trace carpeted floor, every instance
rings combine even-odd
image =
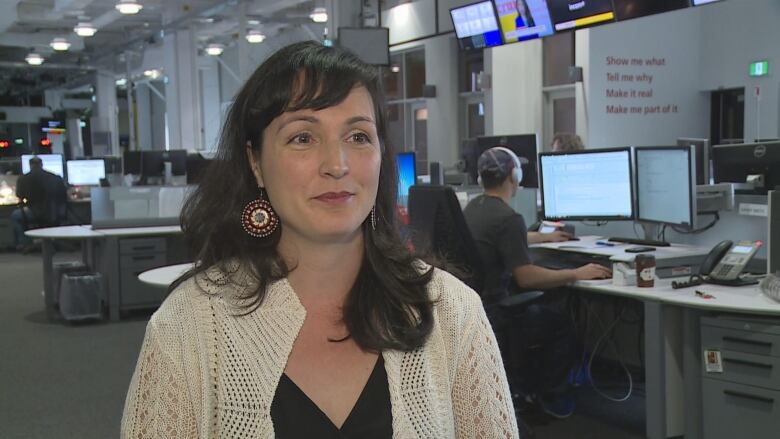
[[[43,310],[42,283],[42,264],[40,254],[22,255],[14,253],[0,253],[0,439],[118,438],[122,410],[127,389],[135,364],[149,314],[128,318],[118,323],[95,323],[76,326],[47,321]],[[567,420],[531,419],[538,439],[638,439],[643,436],[643,398],[634,398],[625,404],[608,404],[586,388],[578,392],[578,413]],[[64,254],[57,259],[75,259],[78,254]]]

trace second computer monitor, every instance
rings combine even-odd
[[[709,139],[697,138],[677,138],[677,146],[695,146],[696,176],[696,183],[699,185],[705,185],[710,184],[711,167],[710,160],[711,149]]]
[[[60,154],[41,154],[35,155],[23,154],[21,157],[22,173],[25,174],[30,172],[29,160],[34,157],[41,159],[43,169],[64,178],[65,177],[63,162],[63,156]]]
[[[414,152],[401,152],[396,155],[397,168],[398,172],[398,201],[403,205],[407,205],[410,187],[416,184],[416,179],[417,175],[416,170],[416,156]]]
[[[87,159],[85,160],[68,160],[66,164],[68,184],[76,186],[96,186],[100,185],[100,180],[106,177],[106,167],[104,159]]]
[[[523,179],[520,185],[524,187],[533,188],[538,188],[539,186],[537,163],[537,156],[538,146],[536,134],[521,134],[517,135],[493,136],[485,136],[477,137],[477,142],[476,155],[477,159],[485,151],[490,148],[497,146],[504,146],[511,150],[519,157],[526,160],[522,165],[523,175]]]
[[[697,212],[696,203],[696,174],[695,145],[684,147],[639,147],[635,149],[637,221],[674,225],[690,229],[694,227]]]
[[[630,147],[558,153],[543,153],[539,155],[540,183],[542,198],[543,218],[550,220],[632,220],[634,216],[633,205],[631,159]]]

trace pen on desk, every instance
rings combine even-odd
[[[714,299],[715,297],[715,296],[699,290],[695,290],[696,297],[697,296],[706,299]]]
[[[611,242],[607,241],[599,240],[600,241],[596,241],[597,246],[598,245],[605,246],[615,246],[615,244]]]

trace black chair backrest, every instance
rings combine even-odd
[[[484,279],[484,269],[475,244],[462,212],[453,188],[449,186],[423,185],[415,185],[410,188],[408,208],[411,238],[416,250],[424,253],[429,252],[448,263],[461,272],[453,273],[481,295]]]

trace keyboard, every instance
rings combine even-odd
[[[607,240],[613,242],[626,243],[631,244],[648,246],[657,247],[669,247],[670,245],[668,242],[635,238],[612,237]]]

